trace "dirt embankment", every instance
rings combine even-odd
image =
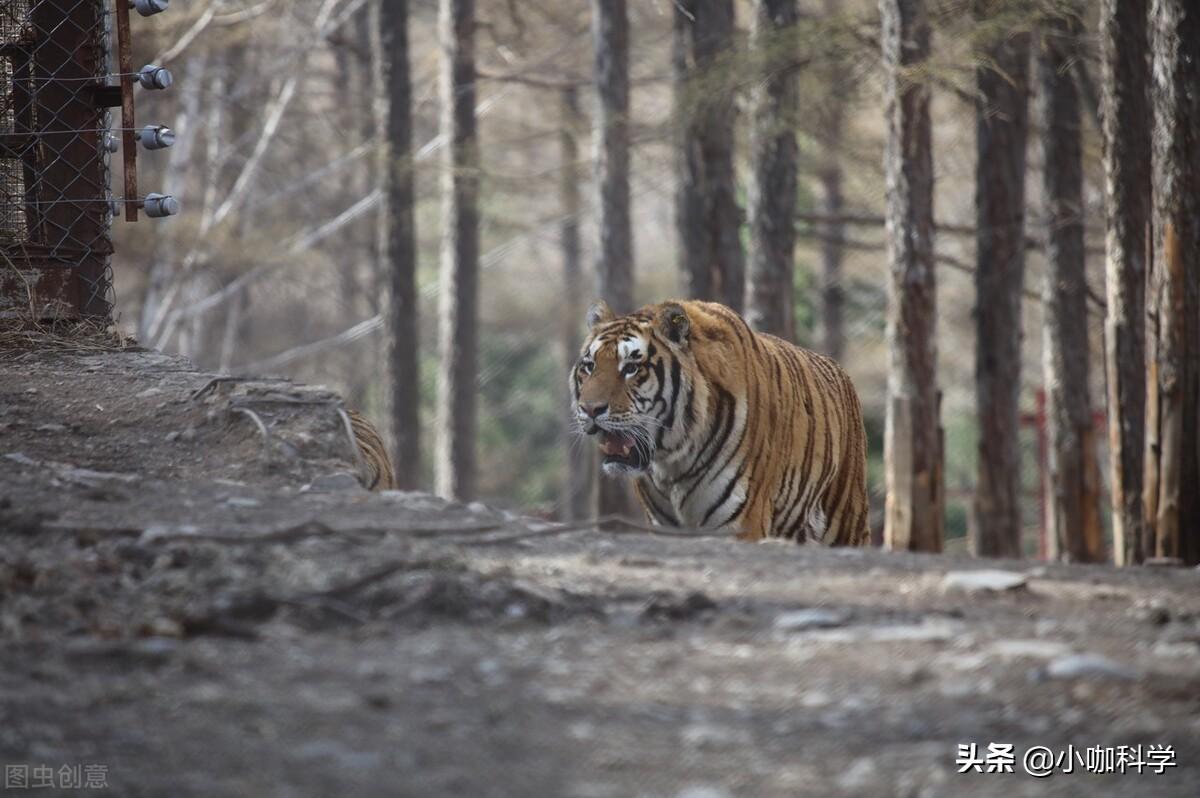
[[[1195,570],[1121,570],[832,550],[609,530],[563,530],[417,494],[367,494],[354,481],[355,465],[333,394],[280,382],[214,382],[182,360],[149,353],[2,353],[0,357],[0,759],[7,777],[55,775],[41,794],[74,794],[61,767],[95,765],[89,773],[119,796],[543,795],[585,796],[1198,795],[1200,790],[1200,576]],[[1044,745],[1059,761],[1046,778],[1027,775],[1027,751]]]

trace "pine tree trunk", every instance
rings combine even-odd
[[[1113,552],[1117,565],[1140,564],[1146,553],[1143,539],[1142,494],[1145,396],[1144,284],[1146,272],[1147,228],[1150,217],[1150,126],[1147,15],[1147,0],[1103,0],[1101,15],[1103,119],[1106,202],[1107,299],[1106,346]]]
[[[842,141],[845,131],[845,113],[849,103],[848,96],[854,89],[854,81],[849,75],[847,65],[840,60],[830,62],[825,74],[824,89],[827,94],[827,116],[820,120],[823,132],[823,150],[824,162],[818,173],[821,189],[821,211],[830,220],[825,225],[821,248],[822,271],[820,281],[821,329],[821,350],[836,361],[842,361],[845,345],[844,320],[845,293],[842,268],[845,249],[845,225],[841,218],[844,211],[842,153]],[[832,23],[837,17],[841,9],[839,0],[824,0],[825,19]]]
[[[388,314],[389,360],[394,473],[397,489],[412,490],[418,486],[420,475],[420,434],[419,411],[420,400],[418,314],[414,179],[412,163],[411,79],[408,41],[408,0],[383,0],[380,12],[381,40],[388,94],[387,101],[388,170],[386,174],[388,245],[391,278]]]
[[[633,287],[633,245],[630,209],[629,74],[629,34],[625,0],[593,0],[593,20],[595,44],[595,76],[598,99],[595,124],[596,180],[599,187],[600,236],[597,272],[601,297],[620,315],[634,310]]]
[[[912,74],[929,56],[930,28],[923,0],[880,0],[887,131],[885,163],[887,206],[888,256],[890,275],[887,335],[889,354],[888,399],[885,438],[885,466],[887,490],[884,543],[894,549],[941,551],[943,535],[941,450],[936,365],[936,283],[933,253],[932,162],[929,86],[912,81]]]
[[[978,470],[970,548],[976,556],[1020,557],[1022,522],[1018,495],[1020,474],[1019,407],[1022,332],[1021,309],[1024,284],[1024,222],[1030,35],[1018,32],[989,47],[976,74],[977,96],[976,115],[977,151],[975,204],[977,217],[976,322],[976,393],[979,428]],[[985,21],[995,9],[995,0],[978,0],[976,16]]]
[[[439,85],[441,105],[440,132],[445,140],[441,178],[442,206],[442,233],[439,304],[439,338],[440,372],[437,420],[438,438],[435,466],[436,493],[458,501],[475,497],[475,463],[479,222],[478,214],[479,158],[475,115],[474,0],[440,0],[438,21],[441,56]]]
[[[844,321],[844,302],[845,296],[842,265],[844,255],[845,225],[840,219],[844,210],[842,183],[843,177],[838,152],[832,148],[825,148],[829,162],[819,175],[822,188],[822,211],[831,221],[826,224],[822,246],[821,303],[821,349],[826,355],[840,362],[843,358],[845,346]],[[830,118],[836,123],[832,130],[840,131],[842,126],[842,114],[839,108]]]
[[[595,78],[598,98],[595,123],[596,179],[599,189],[599,253],[597,267],[600,295],[618,314],[633,311],[633,244],[630,211],[629,72],[629,33],[625,0],[593,0],[593,29],[595,45]],[[635,515],[635,506],[628,480],[601,478],[599,482],[598,505],[600,515]]]
[[[1044,313],[1043,365],[1047,399],[1048,432],[1050,445],[1047,508],[1048,539],[1052,555],[1080,563],[1104,560],[1099,504],[1099,479],[1089,387],[1089,345],[1084,240],[1084,220],[1080,98],[1069,67],[1078,54],[1079,22],[1072,16],[1051,17],[1045,25],[1037,60],[1039,121],[1043,143],[1043,189],[1047,235],[1047,271],[1043,297]]]
[[[384,313],[383,300],[390,286],[391,272],[388,252],[390,233],[388,202],[382,202],[373,215],[374,244],[371,259],[373,267],[370,277],[374,290],[366,291],[365,299],[370,313],[374,315]],[[389,107],[386,97],[385,58],[382,35],[372,35],[368,30],[365,38],[369,58],[368,67],[372,89],[370,93],[371,105],[370,116],[362,121],[365,136],[368,131],[387,130]],[[390,147],[380,146],[368,161],[373,177],[371,187],[386,193],[388,177],[390,173]],[[382,1],[368,3],[366,23],[370,29],[382,31]],[[385,371],[388,345],[386,341],[374,352],[378,370]]]
[[[705,238],[702,225],[702,206],[703,174],[700,156],[698,125],[691,93],[692,57],[691,30],[695,12],[695,0],[678,0],[673,5],[673,48],[672,53],[673,75],[673,116],[676,126],[676,175],[675,220],[678,243],[678,271],[687,283],[688,297],[712,297],[709,269],[696,266],[704,260]]]
[[[584,316],[579,219],[582,206],[580,180],[578,136],[583,127],[576,89],[571,87],[563,90],[560,127],[560,151],[561,155],[560,198],[562,218],[560,233],[563,263],[563,298],[562,336],[565,364],[564,373],[569,373],[579,356],[581,345],[581,332]],[[572,424],[568,423],[564,433],[564,441],[566,470],[563,476],[563,492],[561,500],[561,514],[564,520],[582,520],[590,517],[593,507],[592,488],[595,482],[595,457],[590,443],[582,440]],[[569,405],[571,395],[568,389],[567,399]]]
[[[1155,0],[1151,6],[1154,89],[1152,95],[1154,126],[1152,150],[1154,255],[1147,296],[1147,402],[1144,494],[1147,555],[1182,558],[1188,565],[1200,562],[1200,425],[1200,90],[1200,13],[1187,0]]]
[[[361,122],[354,143],[370,139],[374,134],[370,123],[373,103],[369,50],[363,50],[364,43],[369,49],[370,8],[365,6],[357,11],[346,27],[351,29],[352,36],[346,37],[334,47],[335,67],[332,90],[346,93],[353,104],[355,117]],[[357,221],[347,226],[346,242],[347,258],[338,266],[337,301],[340,318],[357,321],[363,318],[364,276],[371,273],[374,237],[374,229],[369,219]],[[350,406],[361,409],[365,406],[367,395],[367,378],[373,371],[369,364],[369,342],[364,341],[344,349],[339,360],[345,399]],[[372,170],[370,162],[366,161],[355,169],[347,182],[354,200],[369,192]]]
[[[754,177],[750,189],[752,247],[747,286],[747,319],[754,328],[790,340],[795,340],[793,285],[798,156],[794,126],[797,122],[797,80],[794,68],[788,63],[794,57],[789,46],[798,14],[796,0],[757,0],[752,43],[764,60],[765,77],[755,90],[752,141]]]
[[[689,282],[689,297],[719,301],[741,312],[744,303],[745,265],[740,236],[742,213],[737,203],[734,158],[736,109],[731,90],[722,83],[729,67],[721,61],[733,51],[734,0],[681,0],[675,7],[676,114],[682,133],[677,211],[681,242],[681,264]]]

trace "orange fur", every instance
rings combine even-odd
[[[355,441],[361,455],[365,473],[360,475],[360,479],[368,490],[387,490],[395,487],[393,467],[384,444],[376,428],[360,412],[348,410],[351,426]]]
[[[643,507],[652,523],[726,528],[744,540],[781,537],[839,545],[862,545],[869,539],[866,482],[866,438],[858,396],[848,376],[833,360],[771,336],[753,332],[739,315],[721,304],[689,301],[659,303],[618,318],[601,303],[589,314],[591,331],[571,378],[576,416],[585,431],[598,432],[602,441],[613,440],[617,457],[606,459],[605,470],[631,472]],[[629,457],[621,457],[621,444],[632,442]],[[595,419],[587,414],[605,408]]]

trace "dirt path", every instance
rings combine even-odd
[[[419,494],[368,494],[354,486],[352,456],[331,394],[282,383],[214,383],[181,360],[148,353],[2,354],[0,358],[0,763],[33,776],[53,767],[56,787],[28,794],[73,794],[59,768],[87,764],[119,796],[323,796],[400,795],[725,796],[1200,795],[1200,571],[1051,566],[657,536],[611,530],[568,533]],[[1150,745],[1173,746],[1166,772],[1083,773],[1108,748],[1142,746],[1142,760],[1161,761]],[[990,743],[1013,745],[1013,773],[958,773],[958,745],[975,743],[983,761]],[[1079,752],[1072,775],[1028,776],[1022,763],[1032,745]],[[984,589],[984,566],[1017,574],[1018,584]],[[1004,769],[1003,749],[990,762]]]

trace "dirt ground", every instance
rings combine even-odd
[[[97,765],[110,794],[122,796],[807,796],[1200,796],[1200,571],[1178,568],[1118,569],[856,551],[649,534],[626,528],[571,530],[410,493],[367,494],[354,481],[355,464],[333,394],[280,381],[218,382],[177,358],[147,352],[0,351],[0,759],[6,780],[47,767]],[[1026,754],[1036,745],[1061,758],[1044,779],[1026,773]],[[960,745],[973,745],[990,772],[959,772]],[[29,789],[28,794],[76,794],[60,773],[53,788]],[[1098,773],[1120,745],[1125,773]]]

